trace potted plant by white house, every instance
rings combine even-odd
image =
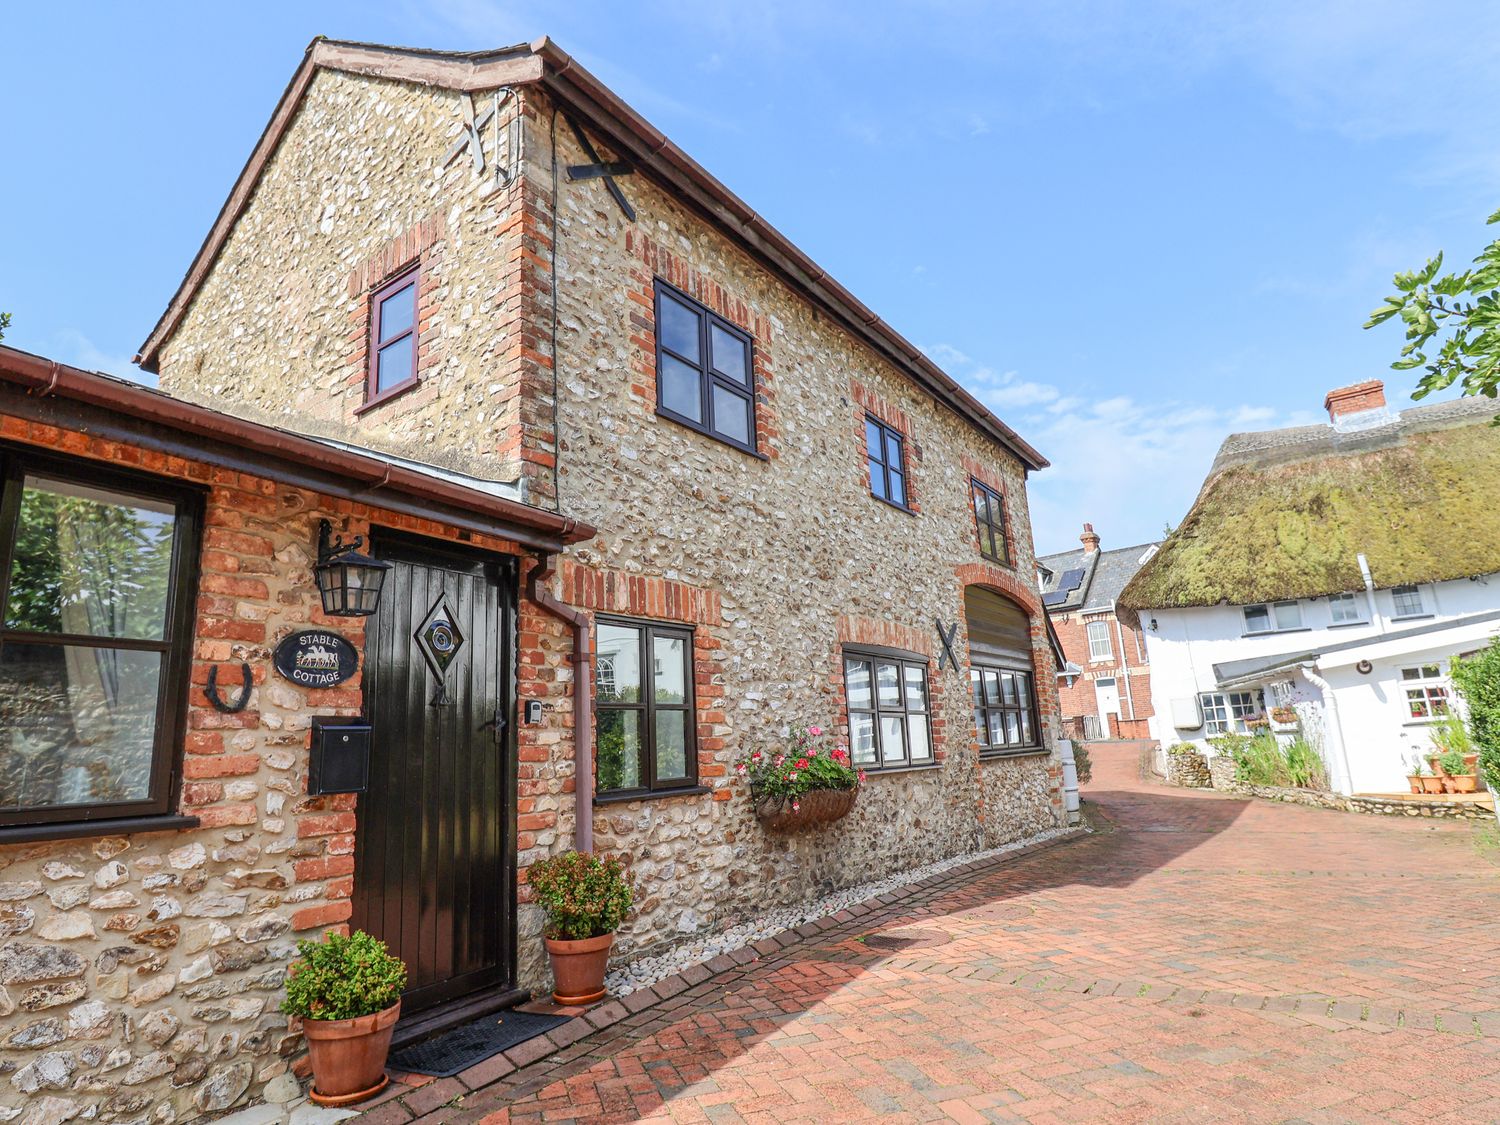
[[[527,881],[547,917],[543,935],[554,973],[554,1000],[563,1005],[589,1004],[604,998],[604,981],[615,932],[627,915],[633,899],[633,889],[622,860],[572,851],[536,862],[527,871]]]
[[[384,943],[360,930],[350,935],[330,934],[322,941],[303,940],[298,943],[299,960],[291,966],[281,1011],[300,1018],[314,1076],[313,1101],[326,1106],[342,1106],[363,1100],[381,1091],[389,1081],[384,1070],[394,1026],[400,1014],[400,996],[408,975],[404,963],[390,953]]]

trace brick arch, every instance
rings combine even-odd
[[[1018,603],[1032,620],[1034,626],[1042,620],[1043,611],[1036,593],[1025,585],[1010,571],[993,565],[982,563],[970,563],[956,568],[955,573],[962,587],[977,586],[988,587]]]

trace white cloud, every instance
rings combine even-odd
[[[1064,393],[1054,385],[1026,380],[1013,371],[997,372],[947,344],[930,347],[927,353],[1049,459],[1053,465],[1030,478],[1028,492],[1035,543],[1040,554],[1072,549],[1084,521],[1093,523],[1108,546],[1124,546],[1159,538],[1166,523],[1176,524],[1187,513],[1223,439],[1234,431],[1270,429],[1313,422],[1318,418],[1305,412],[1286,414],[1264,404],[1245,403],[1223,406],[1175,400],[1144,402],[1125,394],[1096,400]]]
[[[96,345],[93,340],[80,331],[72,329],[64,329],[51,334],[46,353],[69,365],[90,371],[100,372],[136,382],[155,385],[155,377],[141,370],[132,363],[131,353],[111,352]]]

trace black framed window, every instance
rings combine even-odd
[[[418,379],[419,334],[418,315],[420,268],[413,265],[376,289],[371,297],[369,355],[365,407],[372,406],[416,384]]]
[[[173,811],[174,772],[191,644],[191,611],[201,500],[197,493],[88,465],[0,449],[3,488],[0,492],[0,826],[29,826],[165,815]]]
[[[752,339],[745,331],[658,279],[655,284],[657,403],[660,414],[750,453],[755,451],[754,389]]]
[[[1041,743],[1033,676],[1030,672],[977,663],[971,666],[971,683],[977,737],[982,751],[999,752],[1035,748]]]
[[[693,691],[693,634],[691,628],[625,619],[599,617],[596,630],[596,791],[602,796],[636,792],[666,791],[697,786],[696,730]]]
[[[903,434],[868,414],[864,420],[871,493],[875,497],[909,511],[907,475]]]
[[[976,479],[971,478],[972,493],[980,551],[984,557],[1006,565],[1010,563],[1003,495]]]
[[[844,650],[844,668],[851,760],[856,767],[867,769],[897,768],[934,762],[931,738],[927,662],[924,658],[884,653],[878,650]]]

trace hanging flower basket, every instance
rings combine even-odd
[[[769,797],[755,803],[755,812],[766,831],[791,832],[813,828],[839,820],[848,815],[855,805],[858,789],[841,790],[814,790],[801,794],[794,805],[790,799]]]

